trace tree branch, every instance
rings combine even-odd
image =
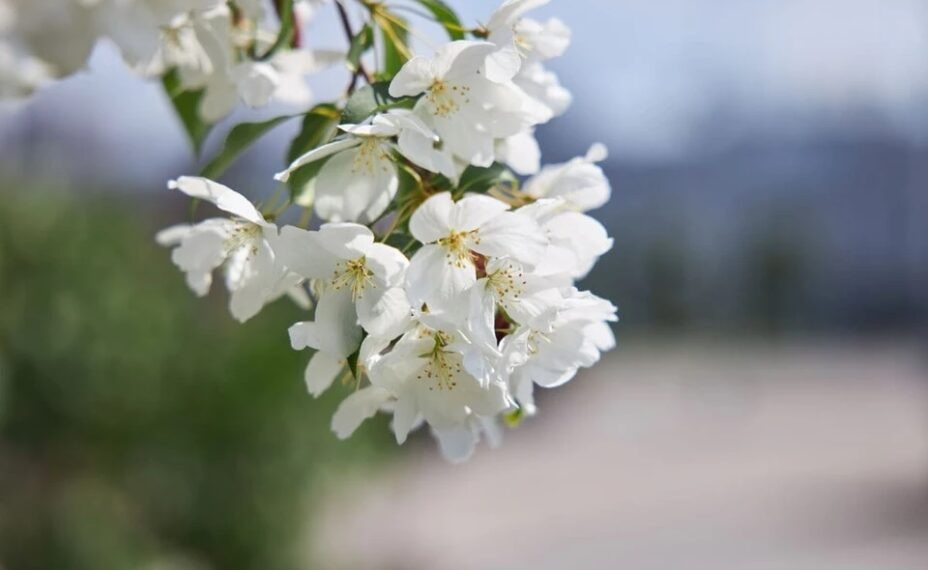
[[[346,10],[341,0],[335,0],[335,5],[337,9],[341,23],[349,45],[351,45],[355,35],[351,28],[350,21]],[[365,80],[368,84],[372,83],[371,77],[360,61],[357,69],[352,75],[347,91],[350,95],[355,90],[357,83],[359,77],[363,76]]]

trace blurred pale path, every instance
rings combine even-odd
[[[658,569],[923,570],[928,562],[928,355],[916,343],[814,343],[783,346],[682,345],[626,346],[542,405],[543,416],[508,434],[503,450],[483,450],[467,465],[452,467],[430,452],[401,465],[390,475],[348,485],[330,501],[314,540],[334,568],[461,570],[599,568]]]

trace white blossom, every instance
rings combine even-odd
[[[374,241],[372,232],[364,226],[350,223],[324,224],[319,231],[307,231],[291,226],[284,227],[277,243],[277,251],[281,258],[295,273],[311,280],[318,297],[314,320],[297,323],[289,329],[293,349],[313,348],[317,351],[310,361],[306,377],[309,391],[316,396],[327,389],[349,356],[357,350],[362,339],[362,329],[377,337],[394,338],[403,332],[411,319],[410,307],[400,286],[409,261],[396,249]]]
[[[277,240],[277,226],[266,221],[250,201],[240,194],[218,183],[200,177],[182,177],[168,183],[168,188],[179,190],[191,197],[213,203],[220,209],[232,215],[232,218],[211,218],[194,225],[173,226],[159,233],[156,240],[163,245],[173,246],[172,260],[186,275],[188,285],[199,296],[205,296],[211,287],[213,270],[223,267],[226,286],[230,293],[230,311],[237,320],[245,321],[256,315],[265,304],[283,295],[299,281],[281,264],[271,244]]]
[[[276,179],[286,182],[294,171],[316,161],[326,161],[312,180],[308,191],[312,193],[316,213],[324,220],[370,223],[378,218],[387,208],[396,194],[399,184],[396,162],[391,155],[395,149],[414,162],[418,156],[417,148],[411,148],[403,133],[412,131],[418,136],[432,141],[438,138],[412,112],[401,110],[377,115],[368,124],[360,125],[345,124],[338,127],[347,134],[340,139],[312,150],[297,159],[285,170],[275,175]],[[392,142],[395,137],[399,143]]]
[[[528,265],[536,263],[543,252],[546,242],[536,222],[530,218],[510,211],[507,203],[484,195],[469,195],[454,203],[448,191],[432,196],[421,205],[411,217],[409,227],[413,236],[424,245],[411,259],[406,282],[407,293],[412,304],[418,306],[425,302],[432,312],[454,312],[460,309],[461,296],[477,282],[478,264],[484,264],[488,258],[500,258],[507,257]]]
[[[465,425],[475,416],[491,417],[513,406],[503,382],[492,382],[485,386],[466,369],[464,353],[459,345],[468,343],[455,331],[436,330],[420,324],[401,338],[388,354],[379,359],[369,372],[371,385],[390,393],[393,400],[393,427],[398,443],[404,443],[409,432],[423,420],[436,430],[452,430]]]
[[[428,116],[446,151],[467,163],[479,166],[489,166],[495,159],[495,139],[505,138],[516,134],[532,122],[525,108],[525,97],[512,83],[509,77],[500,76],[493,80],[487,77],[486,66],[487,57],[496,50],[496,46],[488,42],[458,40],[442,46],[432,58],[417,56],[406,63],[390,84],[390,94],[395,97],[423,95],[416,105],[416,111]]]
[[[608,158],[606,148],[598,143],[591,146],[585,156],[575,158],[565,163],[545,166],[537,175],[527,181],[522,190],[526,194],[534,198],[562,198],[569,208],[583,212],[598,208],[604,205],[611,198],[611,185],[601,168],[596,164]]]
[[[528,413],[534,413],[533,389],[535,385],[547,388],[554,388],[571,380],[580,368],[590,367],[598,361],[602,352],[612,349],[616,342],[606,322],[615,321],[615,307],[610,303],[587,292],[582,292],[572,289],[566,294],[558,317],[547,330],[523,326],[503,340],[503,349],[507,359],[514,367],[509,376],[510,388],[514,397]]]
[[[548,245],[534,271],[536,275],[569,282],[585,277],[601,256],[612,248],[613,241],[601,223],[589,216],[573,210],[564,198],[542,199],[518,209],[519,213],[530,217],[538,223],[548,241]]]

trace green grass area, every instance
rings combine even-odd
[[[333,408],[349,388],[336,389],[317,402],[305,393],[301,375],[309,354],[290,350],[286,329],[302,315],[288,300],[279,301],[246,325],[235,324],[225,310],[226,297],[219,282],[207,302],[195,298],[169,260],[169,252],[153,244],[154,226],[136,211],[110,202],[15,190],[0,199],[0,567],[19,570],[46,568],[95,570],[149,568],[275,569],[304,567],[298,543],[323,483],[346,471],[372,468],[394,448],[383,419],[362,427],[350,442],[338,442],[328,427]]]

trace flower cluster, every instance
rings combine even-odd
[[[378,412],[392,414],[392,429],[399,444],[417,427],[427,426],[449,460],[466,460],[481,439],[495,445],[503,423],[511,425],[535,412],[534,389],[560,386],[615,345],[609,323],[617,318],[613,304],[575,286],[613,245],[603,226],[585,213],[608,202],[611,186],[598,164],[606,155],[602,145],[593,145],[585,156],[542,168],[534,129],[564,112],[572,99],[544,62],[565,52],[571,33],[560,20],[536,21],[524,15],[547,0],[506,0],[481,27],[466,29],[449,6],[438,0],[414,0],[446,30],[450,40],[427,55],[415,55],[407,41],[411,25],[385,2],[358,0],[354,7],[367,15],[361,28],[353,32],[345,0],[334,3],[350,42],[344,59],[352,77],[343,100],[316,105],[303,114],[303,127],[289,149],[286,168],[274,176],[289,199],[258,207],[241,194],[213,180],[243,147],[243,139],[257,136],[288,117],[232,130],[223,153],[204,170],[209,176],[184,176],[170,182],[168,188],[214,205],[226,215],[162,230],[156,241],[173,248],[172,257],[196,295],[207,295],[218,269],[230,294],[230,313],[241,322],[256,316],[266,304],[287,295],[304,315],[288,331],[294,350],[312,349],[305,374],[306,389],[315,397],[338,385],[347,394],[332,419],[332,429],[343,439]],[[318,58],[294,47],[294,10],[309,3],[290,0],[274,2],[281,30],[264,37],[262,27],[270,15],[259,0],[98,0],[75,2],[70,8],[89,20],[89,35],[117,37],[99,15],[132,14],[160,30],[160,39],[129,63],[149,74],[171,74],[181,90],[197,90],[201,118],[212,122],[227,113],[238,99],[259,105],[281,90],[285,71],[308,72]],[[12,14],[39,12],[46,1],[24,2]],[[17,50],[29,47],[28,28],[17,25]],[[300,222],[282,223],[290,208],[303,210]],[[40,67],[55,60],[36,52]],[[314,214],[321,224],[309,230]]]
[[[39,0],[0,0],[0,98],[25,95],[55,78],[69,75],[83,68],[95,44],[104,37],[116,44],[127,64],[145,77],[165,77],[170,73],[177,91],[197,91],[200,96],[197,109],[202,122],[213,123],[226,116],[240,100],[251,107],[265,106],[272,98],[297,105],[307,105],[312,98],[303,77],[343,58],[343,54],[299,49],[297,31],[308,24],[320,0],[289,0],[286,13],[279,9],[281,2],[266,5],[261,0]],[[270,12],[276,12],[280,21],[276,30],[267,26]]]

